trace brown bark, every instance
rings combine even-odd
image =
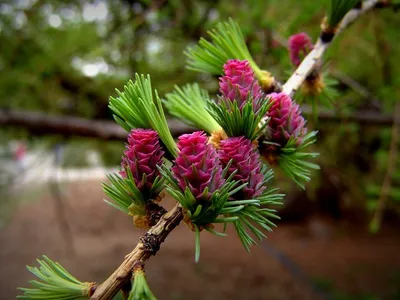
[[[157,254],[161,244],[173,229],[180,223],[183,218],[183,214],[181,206],[178,203],[175,207],[164,215],[162,217],[156,225],[149,229],[149,231],[140,237],[138,243],[133,251],[127,255],[122,263],[110,276],[110,277],[97,287],[91,299],[94,300],[101,300],[112,299],[121,288],[127,278],[131,278],[131,274],[134,267],[138,262],[142,264],[153,255]]]

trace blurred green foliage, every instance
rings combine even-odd
[[[378,295],[371,293],[347,293],[340,290],[334,284],[331,280],[324,278],[314,278],[313,281],[314,285],[318,288],[318,290],[330,299],[335,300],[375,300],[382,299],[395,300],[399,299],[400,293],[400,289],[398,285],[399,276],[399,272],[392,272],[394,273],[386,274],[385,277],[389,283],[388,288],[384,294]]]

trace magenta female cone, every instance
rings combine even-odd
[[[262,92],[257,80],[254,75],[254,73],[247,60],[242,61],[238,60],[229,60],[224,66],[224,76],[220,77],[220,92],[224,98],[232,101],[236,100],[239,108],[242,108],[248,99],[250,92],[253,99],[253,104],[262,97]]]
[[[270,97],[272,105],[267,113],[269,120],[267,127],[267,140],[271,142],[279,144],[281,148],[285,146],[291,137],[297,146],[299,146],[307,132],[307,128],[305,126],[305,121],[301,114],[300,108],[289,96],[284,93],[273,93],[268,95]]]
[[[250,140],[243,137],[234,137],[221,141],[220,148],[218,153],[221,161],[224,167],[231,161],[231,164],[229,168],[229,174],[237,170],[237,172],[232,179],[247,184],[241,191],[234,195],[234,199],[253,199],[262,194],[265,189],[263,182],[264,177],[261,171],[261,163],[260,156],[254,144]]]
[[[162,159],[164,152],[161,147],[157,131],[149,129],[133,129],[128,136],[128,143],[125,150],[121,165],[122,169],[120,173],[123,177],[126,177],[125,167],[131,170],[135,183],[135,184],[140,191],[149,190],[152,186],[155,179],[159,174],[157,167],[162,165]],[[143,181],[143,175],[146,174],[146,181]]]
[[[302,60],[313,48],[314,47],[311,39],[306,33],[302,32],[291,36],[289,39],[289,49],[290,57],[291,61],[294,66],[299,66]]]
[[[213,192],[218,189],[223,185],[224,181],[222,177],[222,167],[217,154],[216,150],[212,145],[207,143],[208,139],[204,132],[198,131],[191,134],[185,134],[180,136],[177,144],[179,151],[178,156],[175,161],[175,165],[171,168],[173,175],[178,182],[180,188],[184,191],[186,187],[189,187],[193,195],[199,200],[208,200]],[[208,194],[204,194],[205,188],[208,188]]]

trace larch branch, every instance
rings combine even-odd
[[[89,120],[82,118],[66,116],[54,116],[43,113],[20,110],[12,110],[0,109],[0,125],[5,126],[14,126],[24,128],[34,135],[39,135],[60,134],[66,136],[76,136],[97,138],[105,140],[118,140],[125,141],[128,133],[118,125],[110,121],[102,120]],[[384,126],[391,126],[394,121],[394,117],[389,114],[382,114],[374,111],[360,112],[355,112],[345,116],[329,110],[330,111],[322,111],[318,113],[318,119],[322,122],[340,123],[341,122],[355,122],[363,125]],[[168,124],[173,136],[176,137],[184,133],[192,132],[197,129],[174,119],[169,119]],[[312,110],[309,106],[302,106],[301,109],[306,114],[310,114]]]
[[[180,205],[176,204],[174,208],[162,216],[158,223],[154,226],[150,228],[148,232],[141,236],[138,243],[132,252],[127,255],[122,263],[104,282],[97,286],[95,291],[91,298],[93,300],[107,300],[112,299],[121,288],[126,280],[131,278],[133,267],[138,263],[144,264],[151,256],[156,254],[160,248],[161,244],[173,229],[180,223],[183,218],[183,213]]]
[[[282,91],[291,97],[299,89],[302,84],[311,73],[319,64],[323,55],[329,47],[332,42],[325,42],[320,38],[319,38],[314,48],[305,58],[293,74],[283,86]],[[380,1],[378,0],[368,0],[362,2],[362,8],[357,8],[351,9],[344,17],[341,22],[335,34],[335,37],[342,31],[346,28],[362,15],[376,6]]]

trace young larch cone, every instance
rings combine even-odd
[[[219,84],[220,88],[220,92],[225,99],[232,101],[236,100],[239,108],[242,108],[245,103],[250,95],[251,95],[255,104],[262,96],[262,91],[260,85],[255,77],[254,73],[247,60],[242,61],[234,59],[235,60],[230,60],[223,66],[224,70],[224,76],[220,77],[220,81]]]
[[[289,39],[289,48],[290,58],[293,65],[297,67],[299,66],[302,60],[314,47],[311,39],[308,34],[307,34],[303,32],[291,36]]]
[[[267,130],[267,140],[271,142],[276,143],[283,147],[286,145],[291,137],[294,141],[296,146],[299,146],[307,132],[306,123],[302,115],[298,104],[295,103],[289,96],[284,93],[272,93],[267,96],[269,96],[272,104],[267,113],[269,120],[266,130]]]
[[[222,168],[216,149],[210,144],[208,144],[208,138],[205,133],[201,131],[198,131],[191,134],[185,134],[180,136],[177,144],[179,152],[175,161],[175,165],[171,168],[173,175],[178,182],[180,188],[184,191],[187,186],[198,201],[207,201],[211,197],[212,193],[223,185],[225,181],[222,176]],[[204,192],[207,187],[209,192],[206,195]]]
[[[231,161],[231,164],[229,168],[229,174],[237,170],[237,172],[232,179],[247,184],[244,188],[233,196],[236,199],[253,199],[262,194],[265,189],[263,182],[264,177],[261,171],[261,160],[256,146],[248,139],[244,137],[233,137],[221,141],[220,146],[221,146],[218,152],[221,162],[224,167]]]
[[[128,143],[124,152],[121,165],[122,169],[120,173],[123,177],[126,177],[125,167],[131,170],[137,188],[142,192],[151,188],[155,179],[159,174],[157,167],[162,165],[162,159],[164,152],[161,147],[157,131],[149,129],[133,129],[128,136]],[[143,181],[143,175],[146,174],[146,181]]]

